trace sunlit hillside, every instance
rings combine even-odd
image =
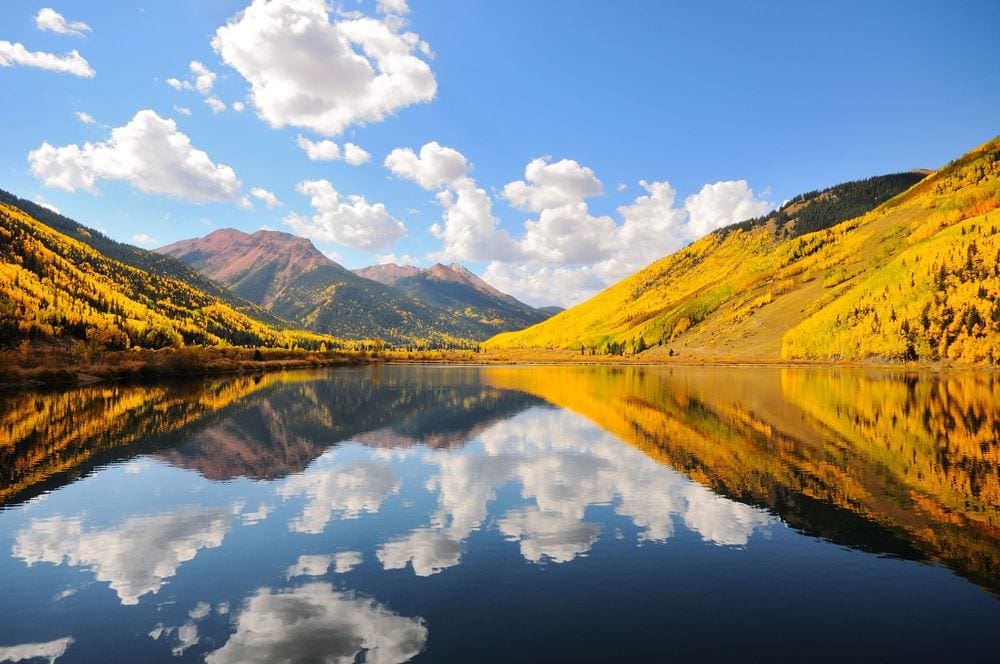
[[[179,279],[152,273],[106,256],[81,241],[56,231],[18,208],[0,202],[0,345],[13,346],[25,341],[77,341],[98,349],[162,348],[189,345],[231,345],[317,348],[339,344],[336,339],[306,332],[277,329],[234,309],[231,305]]]
[[[933,360],[946,359],[969,364],[995,364],[1000,354],[1000,212],[1000,139],[995,139],[933,174],[900,195],[865,214],[801,235],[794,231],[795,200],[783,208],[785,223],[742,224],[715,232],[617,284],[588,301],[524,331],[499,335],[486,343],[486,348],[583,348],[585,352],[735,358]],[[818,229],[824,224],[812,218],[807,226]]]

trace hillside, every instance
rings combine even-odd
[[[579,348],[598,353],[645,353],[652,359],[662,354],[711,359],[812,359],[947,360],[970,364],[994,364],[1000,357],[1000,239],[1000,213],[992,212],[1000,203],[1000,139],[995,139],[948,165],[866,213],[844,220],[837,217],[855,206],[832,206],[839,214],[811,214],[832,197],[849,198],[851,191],[871,188],[873,180],[843,185],[791,201],[769,218],[722,229],[657,262],[581,304],[521,332],[499,335],[485,343],[486,348]],[[886,176],[884,194],[907,187],[906,177]],[[798,220],[805,218],[813,232],[797,234]]]
[[[496,289],[462,266],[455,263],[449,265],[437,264],[427,269],[391,264],[368,266],[354,272],[358,275],[395,288],[427,304],[493,327],[495,332],[523,328],[541,321],[551,315],[532,307]]]
[[[275,314],[310,330],[345,338],[382,339],[390,342],[437,347],[471,345],[503,330],[515,329],[542,319],[542,314],[531,320],[503,298],[510,298],[495,290],[490,301],[493,308],[486,307],[486,295],[462,281],[456,281],[456,286],[439,288],[440,295],[430,302],[390,285],[355,274],[325,256],[307,239],[276,231],[260,231],[250,234],[233,229],[223,229],[201,238],[180,241],[156,250],[186,263],[207,277],[229,287],[236,294],[264,306]],[[449,296],[454,308],[440,306]],[[473,298],[462,305],[462,297]],[[502,310],[496,302],[505,303]]]
[[[228,345],[318,348],[323,344],[338,345],[337,339],[305,332],[280,330],[249,317],[221,299],[176,278],[152,273],[106,256],[80,240],[57,231],[15,206],[0,202],[0,345],[12,346],[26,340],[86,342],[96,348],[117,349],[179,347],[186,345]],[[90,229],[74,224],[75,234],[94,234]]]
[[[190,286],[224,302],[236,310],[264,323],[278,327],[290,327],[289,323],[259,305],[238,296],[184,263],[171,257],[113,240],[93,228],[89,228],[59,213],[30,201],[0,190],[0,202],[20,209],[34,219],[60,233],[78,240],[107,257],[158,276],[180,280]]]

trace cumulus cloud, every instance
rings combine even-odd
[[[212,110],[213,114],[217,114],[222,112],[226,110],[226,105],[218,98],[213,96],[209,96],[204,99],[204,103]]]
[[[259,187],[251,188],[250,195],[264,203],[268,210],[283,206],[283,203],[278,199],[274,193]]]
[[[33,200],[37,204],[57,214],[61,214],[61,210],[57,207],[49,202],[41,195],[36,195]]]
[[[78,120],[84,124],[93,124],[97,121],[89,114],[78,110],[75,114]]]
[[[465,156],[453,148],[442,146],[435,141],[423,145],[418,153],[409,147],[393,149],[384,161],[385,167],[398,177],[413,181],[426,190],[439,190],[435,198],[444,211],[442,223],[430,226],[430,233],[442,242],[442,249],[431,256],[436,260],[480,260],[499,257],[512,258],[517,250],[510,236],[500,228],[500,223],[492,211],[492,200],[484,189],[478,187],[474,179],[468,176],[469,164]]]
[[[311,161],[333,161],[341,159],[342,155],[340,147],[335,141],[327,140],[313,141],[301,135],[297,137],[296,143],[306,154]]]
[[[10,646],[0,646],[0,662],[19,662],[40,659],[47,659],[50,664],[54,664],[58,658],[63,656],[68,648],[74,641],[73,637],[67,636],[47,642],[33,643],[27,643]]]
[[[46,31],[51,31],[59,34],[80,37],[85,37],[84,33],[91,31],[91,27],[87,24],[81,21],[67,21],[65,17],[51,8],[41,8],[35,17],[36,26],[39,30]]]
[[[189,69],[194,79],[194,87],[200,94],[207,95],[212,91],[216,77],[216,74],[208,69],[203,63],[195,60],[189,63]]]
[[[93,78],[96,73],[85,58],[75,49],[64,55],[58,55],[46,52],[36,51],[29,51],[23,44],[19,43],[0,40],[0,67],[24,66],[38,68],[61,73],[66,73],[85,78]]]
[[[296,144],[304,151],[309,159],[313,161],[333,161],[342,160],[351,165],[358,165],[368,162],[371,157],[370,153],[355,144],[349,142],[344,144],[343,150],[336,142],[326,139],[318,141],[313,141],[299,135],[296,140]]]
[[[339,464],[335,449],[321,456],[304,472],[288,479],[277,489],[277,494],[286,499],[301,495],[305,495],[306,503],[300,516],[289,522],[290,531],[318,534],[323,532],[335,514],[344,519],[358,518],[362,513],[376,513],[386,499],[400,489],[401,481],[388,464],[380,462],[359,462],[343,466]]]
[[[699,192],[688,197],[685,201],[685,210],[689,213],[688,232],[689,237],[696,238],[723,226],[760,216],[774,208],[771,203],[756,199],[745,179],[737,181],[723,181],[712,184],[706,184]]]
[[[125,125],[112,130],[110,139],[103,142],[55,147],[46,142],[28,155],[32,173],[47,186],[72,191],[79,189],[95,193],[98,179],[125,181],[142,192],[168,195],[196,202],[238,200],[241,184],[231,166],[214,163],[204,151],[194,148],[187,136],[178,130],[175,121],[162,118],[151,110],[141,110]]]
[[[190,109],[182,106],[174,105],[173,107],[174,111],[180,114],[185,116],[189,116],[192,114]]]
[[[359,146],[353,143],[347,142],[344,146],[344,161],[349,164],[354,165],[360,165],[368,162],[371,158],[371,154]]]
[[[274,127],[294,126],[308,129],[324,135],[338,135],[351,125],[380,121],[400,108],[432,100],[436,94],[436,81],[429,65],[415,53],[429,50],[415,33],[399,31],[402,21],[398,14],[381,20],[353,13],[331,20],[329,5],[323,0],[256,0],[217,30],[211,44],[223,61],[242,75],[250,85],[250,100],[261,118]]]
[[[131,237],[132,242],[138,245],[143,246],[154,246],[159,243],[157,239],[145,233],[141,233],[135,234]]]
[[[241,113],[245,110],[245,104],[241,101],[236,101],[231,104],[232,109],[236,112]]]
[[[380,13],[402,15],[409,13],[409,8],[406,0],[378,0],[377,8]]]
[[[206,656],[208,664],[303,661],[322,653],[327,661],[352,662],[363,652],[365,661],[386,663],[407,661],[420,653],[426,641],[428,632],[421,619],[400,616],[372,600],[333,590],[328,583],[312,583],[295,589],[279,591],[263,588],[250,597],[235,623],[236,631],[224,645]]]
[[[442,241],[442,248],[432,256],[437,260],[481,260],[492,257],[513,258],[517,256],[517,247],[507,232],[500,228],[500,221],[492,214],[492,201],[487,193],[470,178],[460,178],[447,189],[436,194],[436,200],[443,209],[443,224],[433,224],[430,229],[431,235]]]
[[[523,232],[513,235],[507,232],[493,212],[493,198],[469,176],[469,159],[454,149],[430,141],[417,152],[408,147],[393,149],[383,163],[397,177],[410,180],[428,190],[437,190],[436,199],[443,210],[442,221],[429,227],[430,234],[441,242],[441,248],[429,255],[435,260],[490,261],[482,277],[500,289],[532,304],[575,304],[718,227],[765,213],[773,204],[757,197],[744,180],[721,182],[705,186],[678,207],[674,188],[666,181],[638,182],[644,193],[617,209],[618,217],[592,214],[586,199],[601,195],[605,189],[593,170],[572,159],[536,158],[526,165],[523,179],[507,183],[499,194],[515,208],[534,214],[523,222]]]
[[[41,562],[77,566],[90,570],[98,581],[108,581],[123,605],[135,605],[143,595],[157,592],[176,572],[180,565],[195,558],[200,549],[219,547],[229,528],[232,515],[229,509],[189,507],[168,514],[130,518],[118,527],[86,530],[80,517],[54,517],[36,520],[17,533],[12,551],[14,557],[24,560],[29,566]]]
[[[589,197],[603,193],[603,186],[591,168],[581,166],[576,160],[564,159],[550,164],[550,157],[542,157],[532,161],[525,167],[525,180],[510,182],[503,188],[502,195],[518,209],[535,212],[577,204]]]
[[[467,175],[469,166],[465,156],[453,148],[442,146],[434,140],[422,146],[418,155],[412,148],[395,148],[384,160],[385,167],[399,177],[413,181],[426,190],[432,190],[447,186]]]
[[[332,242],[356,248],[369,250],[382,248],[390,245],[405,234],[405,226],[390,214],[382,203],[369,204],[361,195],[341,196],[327,179],[299,182],[295,189],[300,193],[310,197],[311,204],[317,213],[309,217],[293,213],[283,219],[297,234],[317,241]]]

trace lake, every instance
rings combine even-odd
[[[138,386],[96,385],[61,392],[4,394],[0,401],[0,661],[175,662],[426,662],[780,660],[892,661],[897,659],[983,661],[1000,646],[1000,375],[988,373],[911,374],[862,369],[563,366],[495,367],[373,366]]]

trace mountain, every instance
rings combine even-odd
[[[73,232],[72,238],[37,219],[20,207],[0,201],[0,345],[12,346],[24,340],[83,341],[109,349],[154,348],[189,345],[296,346],[311,348],[340,343],[335,339],[301,331],[281,330],[247,315],[224,300],[179,278],[142,269],[103,254],[77,237],[87,238],[96,243],[96,232],[60,216]],[[131,255],[137,260],[156,262],[156,257],[147,257],[138,250]],[[117,245],[111,248],[126,252],[125,245]]]
[[[314,331],[355,339],[382,339],[395,343],[439,345],[466,345],[485,339],[499,331],[515,329],[542,319],[541,315],[532,316],[519,309],[527,306],[493,289],[470,273],[440,266],[450,275],[446,284],[427,293],[437,293],[431,302],[412,295],[405,289],[360,276],[336,263],[317,250],[308,239],[277,231],[260,231],[250,234],[233,229],[223,229],[201,238],[179,241],[156,250],[186,263],[207,277],[229,287],[236,294],[266,307],[273,313]],[[399,283],[422,278],[413,269],[398,268]],[[474,299],[463,303],[462,297]]]
[[[485,348],[584,348],[599,353],[646,352],[651,358],[662,354],[715,359],[780,358],[792,360],[944,360],[970,364],[996,364],[1000,356],[1000,212],[1000,139],[994,139],[928,176],[911,173],[851,183],[800,197],[768,217],[720,230],[655,263],[579,305],[523,331],[499,335],[485,343]]]
[[[495,327],[497,332],[507,329],[520,329],[539,322],[552,315],[523,303],[511,296],[496,289],[462,266],[455,263],[448,265],[438,264],[426,269],[389,263],[367,267],[354,271],[360,276],[395,288],[427,304],[476,321]]]
[[[107,257],[155,275],[179,280],[198,290],[227,304],[234,309],[266,324],[278,327],[289,327],[290,324],[262,307],[236,295],[182,262],[171,257],[113,240],[96,230],[83,225],[50,209],[0,189],[0,202],[19,209],[37,221],[64,235],[74,238]]]

